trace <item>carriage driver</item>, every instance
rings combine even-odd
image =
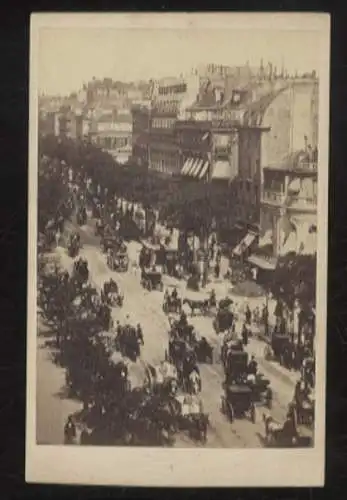
[[[255,356],[253,355],[252,354],[251,359],[248,365],[248,369],[247,370],[249,375],[253,375],[256,376],[258,367],[257,361],[255,360]]]
[[[210,301],[211,306],[215,306],[216,304],[216,294],[214,289],[212,289],[210,293],[209,301]]]
[[[176,301],[178,297],[177,287],[175,286],[171,294],[171,299],[174,301]]]
[[[183,328],[187,326],[188,324],[187,318],[186,314],[184,310],[182,310],[179,321],[178,322],[178,326]]]

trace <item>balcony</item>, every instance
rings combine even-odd
[[[318,169],[318,164],[317,162],[313,162],[309,161],[311,162],[299,162],[295,165],[294,169],[298,171],[314,172],[317,173]]]
[[[283,205],[285,201],[286,197],[284,193],[266,190],[264,190],[262,194],[261,201],[263,203],[265,203],[277,205]]]
[[[287,200],[287,205],[289,209],[297,211],[309,212],[316,211],[317,207],[317,198],[316,196],[312,197],[292,196]]]

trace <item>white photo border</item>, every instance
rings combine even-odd
[[[49,483],[100,485],[206,487],[216,486],[251,487],[264,487],[323,486],[325,473],[325,402],[326,370],[327,263],[329,132],[330,19],[329,14],[288,13],[244,14],[229,13],[159,14],[150,13],[100,14],[40,14],[31,15],[30,60],[29,161],[28,244],[27,369],[26,460],[26,481],[32,483]],[[59,28],[63,27],[131,29],[135,28],[166,29],[213,29],[252,30],[256,29],[273,30],[315,30],[320,32],[320,52],[321,60],[319,75],[320,80],[319,111],[319,163],[317,216],[318,220],[316,330],[317,348],[315,444],[313,448],[288,450],[272,449],[174,449],[114,447],[86,447],[36,445],[36,364],[37,332],[36,297],[37,268],[36,259],[37,225],[38,97],[38,72],[39,32],[42,28]]]

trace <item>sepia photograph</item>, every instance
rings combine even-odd
[[[324,484],[326,318],[330,17],[325,14],[65,14],[32,14],[30,61],[28,304],[26,481],[65,483],[147,486],[318,486]]]

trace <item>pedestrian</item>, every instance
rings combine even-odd
[[[245,346],[248,345],[248,337],[249,333],[245,323],[243,324],[242,335],[242,339],[243,343]]]
[[[248,304],[247,303],[245,314],[246,324],[249,325],[251,324],[251,315],[252,317],[251,311]]]
[[[215,266],[215,275],[216,279],[219,279],[220,273],[220,263],[217,259],[216,261]]]

